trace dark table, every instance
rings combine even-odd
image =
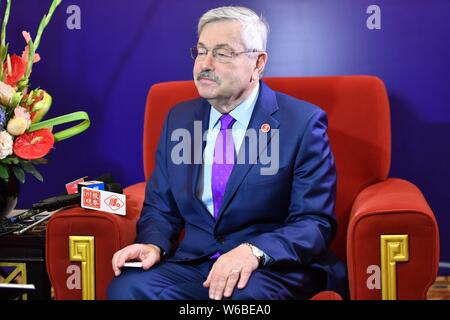
[[[16,278],[17,283],[35,284],[36,290],[28,293],[21,297],[30,300],[46,300],[51,299],[51,285],[46,271],[45,258],[45,224],[39,225],[23,234],[19,235],[12,234],[0,236],[0,275],[6,279],[11,272],[17,272],[20,279]],[[23,282],[24,278],[26,278],[26,282]]]

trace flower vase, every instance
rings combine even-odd
[[[14,174],[11,174],[8,182],[0,178],[0,218],[8,216],[16,206],[17,204],[20,187],[20,182],[16,178]]]

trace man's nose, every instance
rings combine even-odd
[[[207,69],[209,70],[214,69],[215,58],[214,57],[212,51],[209,51],[205,57],[202,62],[202,67],[204,70]]]

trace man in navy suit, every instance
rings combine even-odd
[[[264,20],[251,10],[243,7],[221,7],[205,13],[200,20],[198,28],[199,41],[191,50],[195,62],[193,74],[196,86],[202,98],[177,105],[169,112],[164,125],[156,155],[156,168],[147,185],[145,202],[137,228],[136,243],[117,252],[111,262],[116,276],[108,288],[109,299],[289,299],[308,298],[322,290],[334,290],[345,294],[346,278],[345,266],[328,249],[337,229],[334,214],[336,177],[334,159],[328,142],[326,114],[319,108],[311,104],[271,90],[260,80],[267,62],[266,46],[268,27]],[[143,268],[124,268],[125,261],[140,260]],[[178,246],[173,246],[184,230],[185,234]]]

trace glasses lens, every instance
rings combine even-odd
[[[194,47],[190,48],[190,51],[192,59],[196,60],[194,59],[196,59],[198,55],[198,51],[197,47]]]
[[[215,53],[214,56],[219,62],[229,62],[231,59],[233,55],[233,53],[231,50],[223,48],[218,48],[220,49],[216,49],[214,53]]]

